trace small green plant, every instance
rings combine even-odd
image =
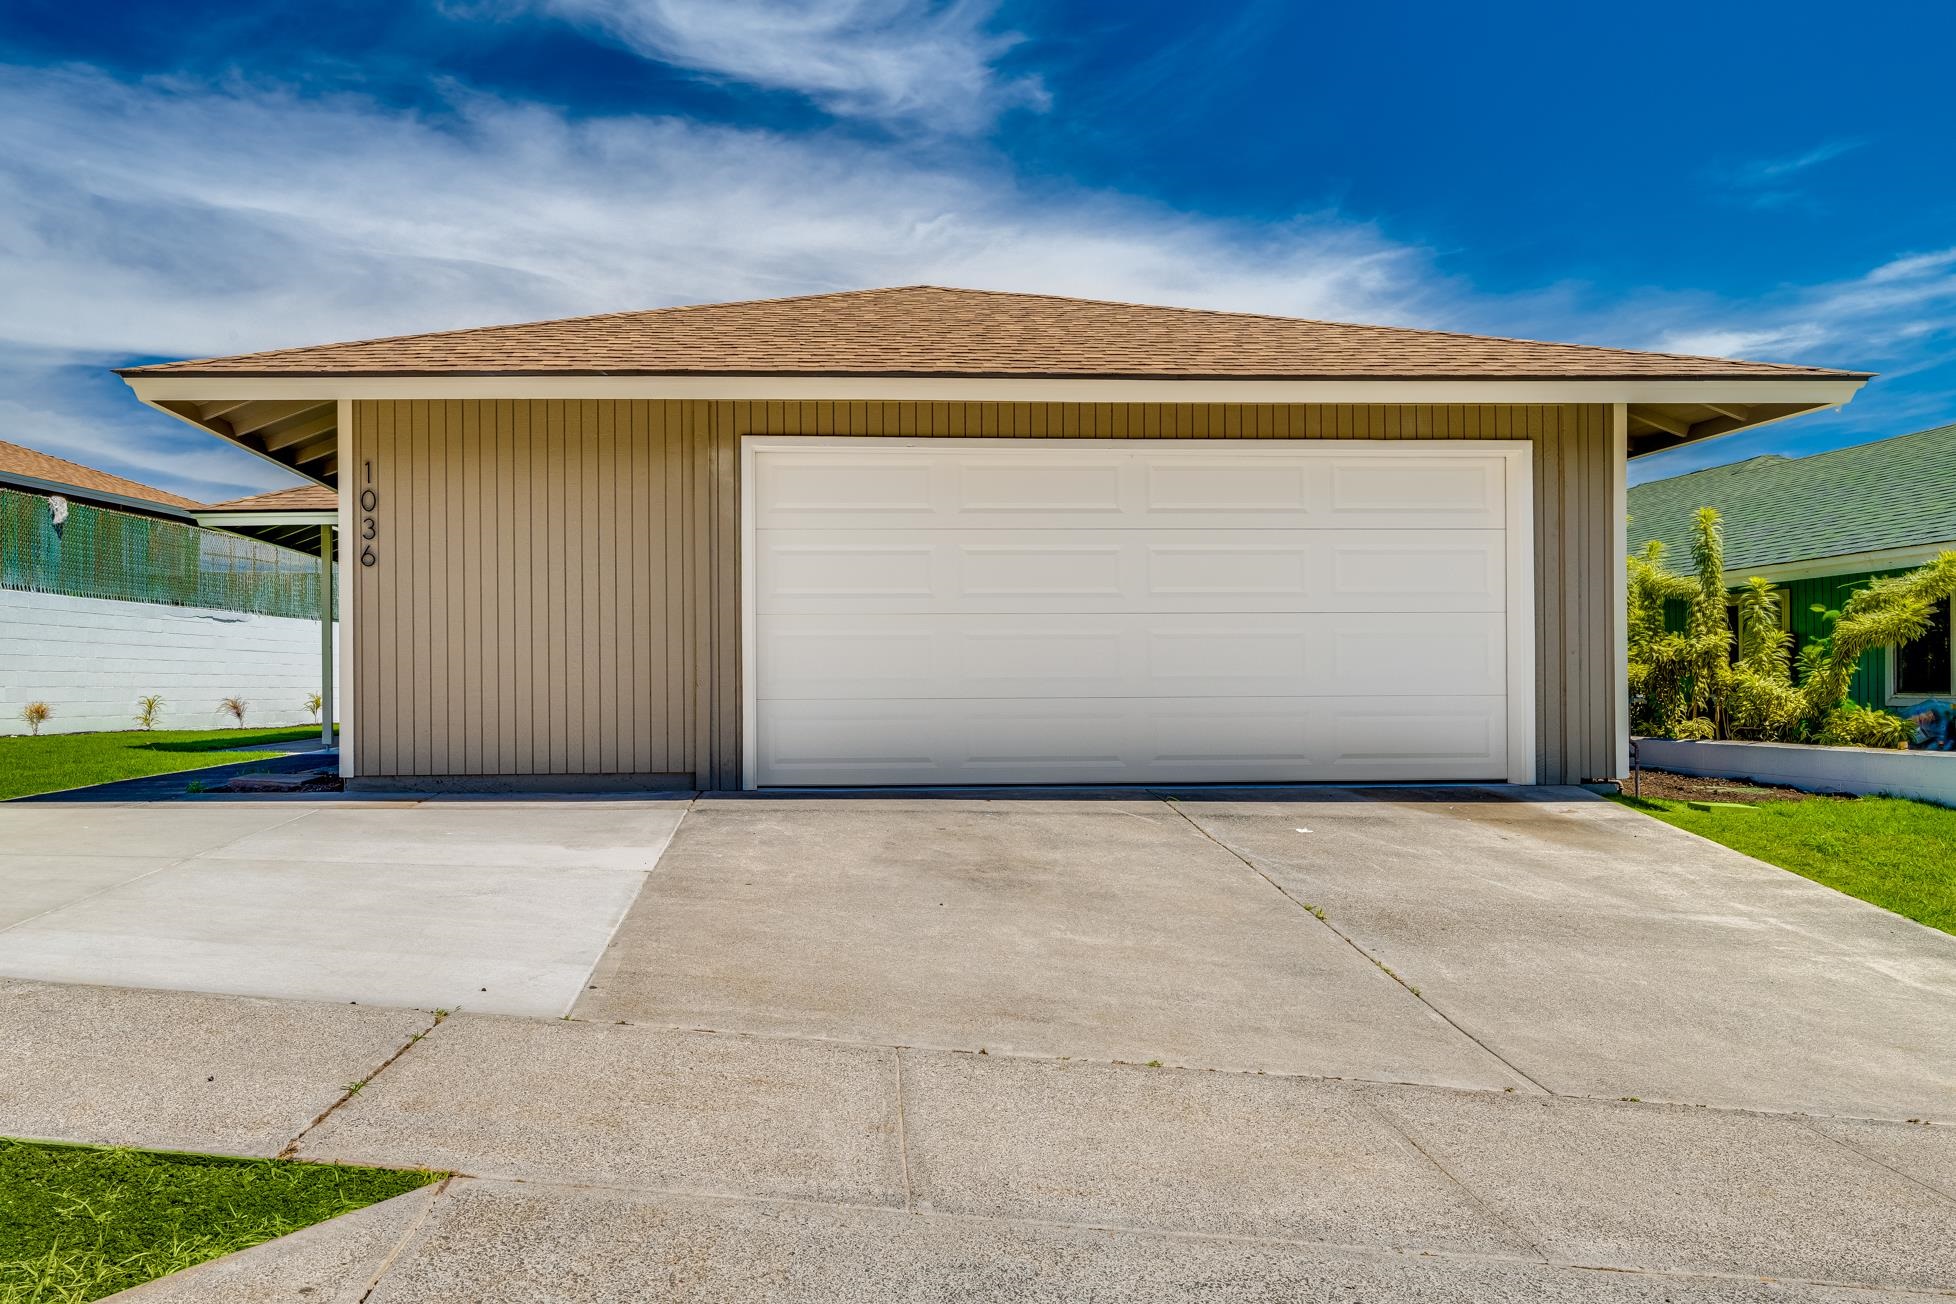
[[[25,705],[20,712],[20,717],[28,726],[32,735],[38,736],[40,728],[53,714],[52,708],[44,701],[34,701]]]
[[[147,731],[153,730],[160,718],[165,699],[158,695],[148,695],[138,699],[138,713],[134,718],[140,729]]]
[[[343,1089],[348,1096],[358,1095],[368,1084],[369,1079],[361,1079],[343,1085]]]
[[[1825,745],[1850,746],[1890,749],[1902,749],[1907,746],[1914,728],[1896,715],[1849,702],[1828,714],[1815,741]]]
[[[308,695],[305,700],[305,705],[314,723],[318,723],[323,706],[323,696],[316,692]]]
[[[244,727],[249,704],[247,700],[237,696],[224,698],[219,704],[219,711],[229,715],[234,719],[236,729]]]

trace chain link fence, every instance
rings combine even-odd
[[[65,521],[56,526],[48,497],[0,488],[0,587],[68,595],[317,619],[319,611],[318,559],[297,551],[180,522],[70,503]]]

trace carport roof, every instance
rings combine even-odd
[[[1859,380],[1865,372],[1196,309],[1149,306],[1035,294],[910,286],[773,299],[667,308],[276,350],[126,369],[123,376],[693,375],[923,376],[1130,379],[1790,379]]]

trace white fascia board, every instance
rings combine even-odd
[[[208,512],[193,513],[198,524],[217,528],[249,526],[338,525],[338,514],[335,508],[317,510]]]
[[[740,401],[914,401],[1433,404],[1660,403],[1799,403],[1827,406],[1848,402],[1865,382],[1853,380],[1707,378],[1690,380],[1340,380],[1118,379],[685,375],[577,376],[556,375],[277,377],[156,375],[124,378],[144,402],[281,399],[469,399],[616,398]]]
[[[1778,583],[1802,579],[1877,571],[1910,569],[1932,562],[1943,552],[1956,551],[1956,538],[1947,542],[1844,554],[1827,557],[1807,559],[1768,566],[1728,570],[1724,578],[1729,588],[1743,587],[1748,579],[1755,577]]]

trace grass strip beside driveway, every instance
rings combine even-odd
[[[266,759],[283,754],[275,751],[228,750],[289,742],[319,736],[317,725],[264,730],[227,729],[131,731],[0,737],[0,800],[78,788],[108,782]]]
[[[1945,932],[1956,934],[1956,810],[1912,800],[1872,797],[1853,800],[1761,801],[1749,809],[1693,810],[1683,802],[1619,797],[1619,801],[1661,820]]]
[[[437,1181],[438,1173],[100,1148],[0,1138],[0,1304],[79,1304],[254,1245]]]

